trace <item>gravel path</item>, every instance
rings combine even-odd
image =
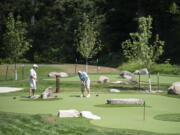
[[[9,87],[0,87],[0,93],[5,93],[17,91],[23,90],[23,88],[19,88]]]

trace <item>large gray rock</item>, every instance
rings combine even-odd
[[[58,113],[58,117],[62,118],[73,117],[80,117],[80,113],[76,110],[74,109],[70,109],[72,110],[59,110]]]
[[[124,71],[120,73],[120,77],[122,78],[129,79],[130,82],[137,82],[137,80],[134,74],[128,71]]]
[[[144,69],[137,70],[133,73],[135,74],[139,74],[141,75],[148,74],[149,73],[147,69],[148,68],[144,68]]]
[[[101,76],[100,75],[99,80],[98,82],[101,83],[105,83],[110,82],[109,78],[105,76]]]
[[[168,90],[168,94],[176,94],[180,95],[180,82],[175,82],[172,84],[173,85],[169,87]]]
[[[116,82],[112,82],[112,84],[122,84],[124,82],[120,81],[114,81]]]
[[[139,99],[130,98],[126,99],[108,99],[107,102],[109,104],[143,104],[144,101],[143,101]]]
[[[51,87],[46,88],[45,90],[41,95],[42,99],[45,99],[54,98],[53,92],[53,88]]]
[[[110,89],[110,93],[111,92],[117,93],[121,91],[117,89],[116,89]]]
[[[67,73],[63,72],[50,72],[48,75],[48,77],[56,77],[57,75],[61,77],[68,77],[69,75]]]
[[[86,111],[81,111],[80,114],[81,116],[86,118],[96,120],[100,120],[102,118],[96,115],[92,114],[92,112]]]
[[[128,71],[123,71],[120,73],[120,77],[123,78],[128,79],[132,79],[134,76],[134,74]]]

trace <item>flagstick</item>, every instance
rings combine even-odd
[[[145,100],[144,102],[144,117],[143,117],[145,121]]]

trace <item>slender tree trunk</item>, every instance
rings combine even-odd
[[[149,72],[148,76],[149,80],[148,78],[149,82],[149,92],[153,91],[152,90],[151,85],[151,81],[150,72]]]
[[[35,18],[34,13],[31,17],[31,24],[34,25],[35,23]],[[34,7],[35,1],[36,0],[31,0],[31,4],[33,8]]]
[[[15,64],[14,75],[16,81],[17,79],[17,75],[16,62],[16,55],[15,57]]]
[[[145,15],[143,9],[142,0],[138,0],[137,3],[138,1],[137,5],[138,9],[138,18],[143,17]]]
[[[88,58],[86,56],[86,73],[88,73]]]

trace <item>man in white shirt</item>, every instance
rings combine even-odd
[[[86,72],[77,71],[79,72],[78,73],[81,83],[81,96],[79,97],[84,97],[85,96],[84,93],[84,89],[87,89],[87,93],[88,93],[86,97],[89,98],[90,96],[90,80]]]
[[[29,73],[31,74],[29,74],[30,76],[30,86],[29,97],[34,96],[35,92],[35,91],[37,88],[36,84],[37,80],[37,76],[36,71],[38,67],[38,65],[36,64],[34,64],[32,69],[31,69]]]

